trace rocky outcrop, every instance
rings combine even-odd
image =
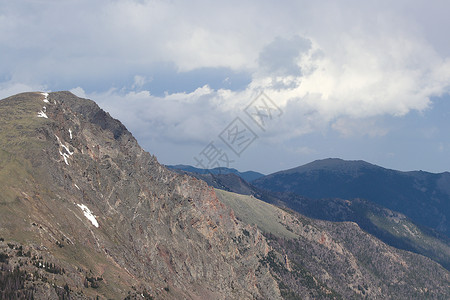
[[[333,222],[311,219],[287,209],[283,209],[264,202],[252,196],[241,195],[216,189],[219,199],[235,210],[237,217],[249,224],[256,224],[268,238],[272,249],[262,260],[271,270],[279,284],[282,296],[286,299],[436,299],[448,299],[450,295],[450,273],[437,263],[428,258],[389,246],[373,236],[365,232],[355,222]]]

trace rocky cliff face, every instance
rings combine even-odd
[[[51,93],[30,93],[20,94],[0,101],[0,184],[4,192],[0,199],[0,237],[5,240],[0,246],[9,251],[5,260],[11,266],[21,266],[25,273],[25,281],[37,293],[45,293],[50,298],[58,298],[58,285],[66,284],[71,294],[80,298],[98,295],[109,298],[123,298],[134,295],[172,299],[279,299],[280,294],[277,284],[262,260],[271,250],[263,235],[254,227],[246,226],[235,218],[233,212],[218,201],[214,191],[202,181],[170,171],[158,163],[155,157],[145,152],[121,123],[112,118],[92,101],[79,98],[68,92]],[[38,265],[48,262],[63,269],[66,273],[50,272]],[[29,256],[18,256],[20,247],[29,251]],[[37,272],[34,278],[39,284],[31,282],[27,275]],[[8,240],[12,246],[5,247]]]

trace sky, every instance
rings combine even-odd
[[[142,146],[164,164],[187,164],[199,167],[231,167],[242,171],[253,170],[267,174],[328,157],[365,161],[398,170],[450,171],[450,41],[448,37],[450,2],[443,0],[351,1],[263,1],[96,0],[34,0],[12,1],[0,0],[0,99],[25,91],[50,91],[69,90],[78,96],[94,100],[105,110],[124,123]]]

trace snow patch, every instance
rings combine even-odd
[[[64,153],[64,155],[60,150],[59,153],[63,158],[67,166],[68,165],[69,165],[67,158],[69,157],[68,154]]]
[[[92,224],[94,226],[98,228],[99,226],[98,222],[97,222],[96,218],[87,206],[83,204],[77,204],[77,206],[81,208],[85,216]]]
[[[48,119],[48,117],[44,111],[39,111],[37,116],[39,117]]]
[[[50,103],[48,100],[49,93],[43,92],[40,94],[43,95],[45,97],[43,101],[46,103]]]
[[[64,161],[67,164],[65,165],[69,165],[68,160],[68,159],[72,154],[73,156],[73,152],[70,151],[68,147],[63,144],[60,139],[56,134],[55,136],[57,139],[59,144],[63,151],[59,150],[59,154],[63,157]]]
[[[38,117],[47,118],[48,120],[48,116],[46,114],[46,110],[47,110],[45,106],[44,106],[42,110],[38,113]]]
[[[80,189],[77,184],[74,184],[75,188],[76,187],[79,191]]]
[[[74,138],[73,137],[72,134],[72,130],[71,129],[67,130],[69,131],[70,139]]]

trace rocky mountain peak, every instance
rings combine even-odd
[[[180,175],[168,170],[157,162],[156,158],[143,150],[129,131],[123,125],[97,106],[93,101],[79,98],[68,92],[50,93],[24,93],[0,101],[0,135],[9,137],[1,140],[2,156],[9,157],[0,164],[16,173],[17,185],[7,186],[10,194],[0,201],[9,203],[8,210],[2,210],[0,235],[36,245],[33,251],[45,248],[57,263],[68,264],[66,268],[90,272],[104,279],[105,296],[129,289],[133,286],[165,298],[222,299],[279,298],[280,294],[276,283],[269,271],[260,261],[270,250],[264,237],[256,228],[245,225],[236,219],[232,211],[219,202],[213,189],[201,181],[186,175]],[[73,275],[71,289],[86,294],[82,277],[79,273]]]

